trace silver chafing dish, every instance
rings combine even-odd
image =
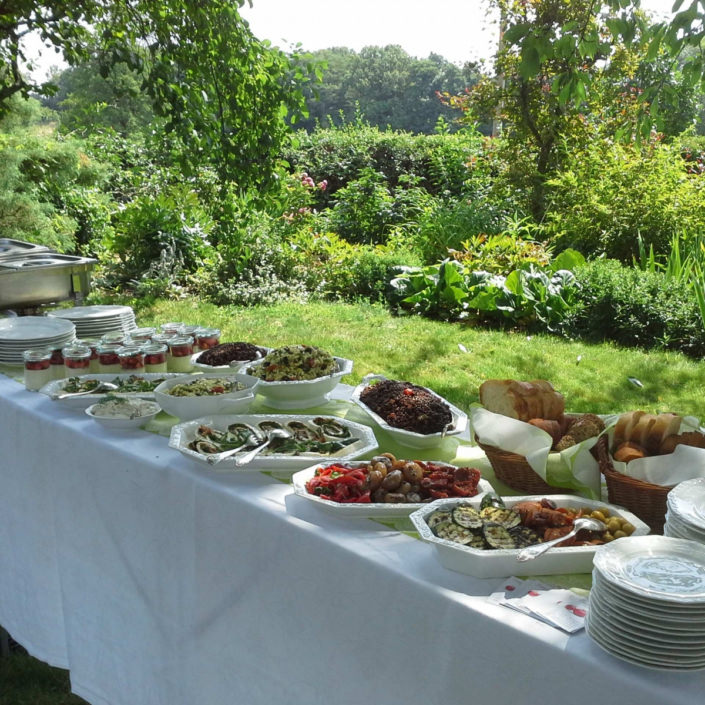
[[[96,263],[96,259],[60,254],[52,251],[45,247],[11,239],[0,239],[0,309],[14,309],[31,308],[45,304],[68,300],[80,301],[89,292],[91,271]]]

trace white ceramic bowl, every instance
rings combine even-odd
[[[235,373],[212,372],[203,374],[185,375],[166,380],[156,388],[154,394],[155,400],[165,412],[182,420],[188,420],[203,416],[218,414],[230,414],[245,413],[252,403],[259,380],[252,377]],[[173,396],[166,391],[179,384],[187,384],[192,381],[205,378],[232,378],[244,385],[244,389],[238,391],[222,394],[202,396]]]
[[[157,415],[161,409],[157,403],[143,400],[136,400],[144,404],[148,404],[151,408],[150,412],[133,418],[127,417],[122,417],[102,416],[96,412],[101,402],[90,405],[85,411],[88,416],[107,428],[123,430],[133,430],[145,425]]]
[[[423,540],[429,542],[436,548],[439,561],[448,569],[477,577],[488,578],[515,576],[584,573],[592,571],[594,556],[598,546],[576,546],[552,548],[542,555],[530,561],[521,562],[516,559],[520,549],[502,549],[486,550],[476,549],[435,536],[426,522],[426,517],[438,509],[448,509],[465,502],[478,509],[482,500],[476,497],[469,499],[440,499],[425,505],[409,517]],[[634,515],[621,507],[573,495],[551,495],[550,499],[559,507],[574,508],[609,509],[610,516],[622,517],[635,526],[634,536],[649,534],[649,527]],[[502,499],[509,508],[522,501],[541,501],[543,495],[529,496],[506,496]],[[617,541],[627,541],[630,539],[622,538]]]
[[[423,388],[449,406],[452,417],[451,426],[445,433],[439,432],[428,434],[423,434],[394,427],[389,424],[360,400],[360,394],[372,381],[388,379],[381,375],[367,375],[353,391],[350,399],[367,413],[382,429],[393,437],[395,441],[401,445],[413,448],[430,448],[438,446],[445,437],[460,434],[466,430],[468,422],[467,414],[428,388]]]
[[[341,378],[351,373],[353,368],[353,361],[344,358],[334,357],[337,365],[337,371],[331,374],[311,380],[293,381],[278,381],[268,382],[247,374],[244,370],[262,365],[263,360],[256,361],[243,369],[243,375],[259,381],[256,392],[265,398],[265,405],[278,409],[305,409],[321,405],[327,402],[327,396],[338,384]]]
[[[191,356],[191,362],[194,369],[201,370],[204,372],[210,372],[223,371],[227,373],[239,372],[246,366],[252,364],[256,360],[234,361],[227,365],[212,366],[198,362],[199,358],[205,351],[200,351]],[[266,351],[266,353],[270,352],[272,348],[257,346]]]

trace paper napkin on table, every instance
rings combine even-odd
[[[588,599],[566,589],[554,588],[536,580],[524,580],[513,577],[504,580],[488,598],[490,602],[513,609],[569,633],[575,633],[584,627],[584,619],[587,611]]]

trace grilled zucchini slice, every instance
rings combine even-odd
[[[473,507],[467,504],[460,504],[453,509],[452,514],[453,521],[459,525],[466,528],[476,530],[481,529],[483,525],[483,520],[478,511]]]
[[[436,525],[442,522],[449,521],[452,519],[451,512],[446,510],[436,510],[429,515],[426,519],[427,526],[433,530]]]
[[[541,542],[541,538],[535,531],[528,527],[520,525],[508,530],[514,539],[517,548],[522,548],[539,543]]]
[[[483,520],[490,523],[500,524],[508,529],[518,526],[521,522],[521,518],[520,514],[512,509],[501,507],[487,507],[480,512]]]
[[[513,549],[517,547],[515,540],[506,527],[498,523],[486,522],[483,527],[483,536],[491,548],[498,549]]]
[[[448,521],[437,524],[434,530],[435,534],[440,538],[458,543],[463,545],[467,545],[473,542],[475,535],[468,529],[458,525],[451,521]]]

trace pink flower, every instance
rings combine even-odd
[[[318,183],[318,187],[321,191],[325,191],[326,190],[328,185],[328,181],[325,179]]]

